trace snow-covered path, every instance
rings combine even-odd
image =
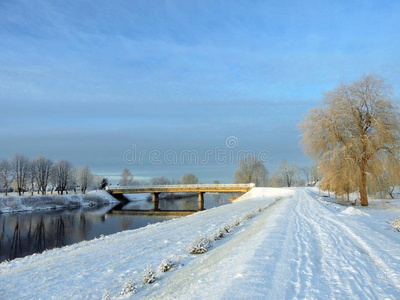
[[[347,211],[358,213],[346,214],[344,208],[316,199],[303,189],[293,190],[256,188],[243,201],[198,213],[188,217],[148,226],[139,230],[127,231],[97,240],[85,242],[6,263],[0,264],[0,299],[100,299],[104,290],[108,290],[112,299],[320,299],[400,299],[400,233],[387,229],[381,220],[351,207]],[[224,224],[230,223],[239,217],[267,204],[268,208],[237,227],[223,239],[215,241],[209,251],[201,255],[189,255],[186,246],[195,239],[197,233],[211,235]],[[155,269],[163,258],[170,258],[182,265],[167,273],[158,274],[156,282],[150,285],[140,285],[142,270],[146,264],[151,264]],[[130,278],[140,284],[137,294],[119,296],[123,283]],[[277,195],[286,196],[276,200]]]
[[[304,190],[298,190],[293,198],[284,198],[272,206],[255,219],[249,226],[245,227],[228,241],[215,248],[168,278],[160,284],[158,288],[148,295],[148,299],[367,299],[400,299],[400,255],[399,244],[389,239],[384,235],[375,231],[353,218],[328,209],[325,205],[313,198]]]

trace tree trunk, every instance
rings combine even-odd
[[[361,171],[360,178],[359,190],[360,198],[360,204],[363,206],[368,206],[367,190],[366,185],[367,185],[367,181],[365,169],[365,164],[363,161],[361,167],[360,173]]]
[[[390,188],[388,192],[391,198],[394,199],[393,193],[394,189],[394,187],[392,188]]]

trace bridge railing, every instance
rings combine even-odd
[[[183,189],[188,188],[250,188],[255,187],[255,183],[251,183],[249,184],[190,184],[168,185],[148,185],[126,186],[108,186],[107,185],[106,190],[118,190],[131,189],[129,190],[136,189],[152,189],[181,188]]]

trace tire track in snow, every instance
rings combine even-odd
[[[400,299],[400,293],[395,280],[399,273],[398,265],[390,266],[374,254],[373,243],[368,240],[360,240],[353,229],[349,228],[342,219],[304,191],[300,190],[290,199],[286,199],[254,220],[244,231],[233,236],[229,241],[187,267],[185,271],[172,277],[163,283],[158,290],[147,296],[171,299],[241,299],[245,298],[258,299]],[[383,257],[391,257],[389,253],[382,253]],[[207,289],[211,284],[213,291]],[[243,276],[236,278],[234,274]],[[242,239],[245,233],[247,237]]]
[[[302,194],[298,191],[294,198],[295,202],[294,207],[294,215],[296,226],[296,231],[292,233],[293,237],[293,248],[296,250],[294,256],[297,261],[296,268],[293,269],[293,280],[295,287],[295,292],[294,299],[303,299],[312,294],[322,293],[318,288],[321,281],[321,259],[322,253],[321,246],[318,242],[314,233],[314,229],[310,223],[309,218],[303,212],[304,204],[301,198]]]
[[[346,224],[343,218],[340,219],[332,212],[304,191],[304,203],[303,207],[309,216],[308,220],[312,223],[321,245],[325,247],[322,263],[327,275],[331,274],[329,279],[330,297],[337,298],[344,298],[350,296],[371,299],[386,297],[391,297],[395,295],[400,298],[400,290],[398,282],[399,271],[389,267],[379,256],[389,256],[385,251],[379,250],[379,255],[367,244],[372,242],[367,239],[362,239]]]
[[[269,221],[269,217],[281,209],[281,208],[288,199],[287,197],[277,201],[260,214],[255,217],[241,228],[237,228],[238,232],[233,233],[222,240],[215,243],[215,247],[210,251],[195,258],[191,263],[167,277],[163,281],[157,289],[152,289],[145,299],[197,299],[210,297],[214,299],[222,298],[226,299],[231,297],[224,296],[225,293],[229,293],[237,280],[241,280],[247,271],[246,262],[249,258],[252,258],[262,240],[257,238],[260,233]],[[246,255],[236,250],[239,248],[250,244],[254,246],[248,249]],[[254,300],[264,294],[255,292],[250,297]],[[237,299],[242,298],[253,291],[246,290],[242,297],[236,294]],[[216,291],[209,291],[207,288],[211,283]],[[218,278],[223,280],[216,282],[215,274],[220,274]],[[224,272],[227,266],[231,266]],[[198,296],[200,292],[203,296]],[[244,291],[236,291],[240,293]]]

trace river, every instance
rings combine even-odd
[[[122,214],[106,214],[115,205],[107,206],[88,209],[82,209],[55,211],[50,211],[9,214],[0,214],[0,262],[21,257],[35,253],[39,253],[45,250],[72,244],[85,240],[90,240],[103,235],[107,235],[131,229],[136,229],[151,224],[175,218],[177,216],[149,216]],[[178,199],[160,200],[160,209],[165,210],[197,210],[197,194],[196,196]],[[204,194],[204,201],[205,209],[224,205],[229,203],[228,199],[231,194]],[[151,202],[142,201],[140,202],[131,202],[122,209],[151,209],[152,205]]]

